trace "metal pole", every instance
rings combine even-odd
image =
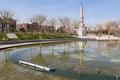
[[[116,79],[117,80],[119,80],[119,76],[117,74]]]
[[[96,68],[96,74],[98,74],[98,68]]]

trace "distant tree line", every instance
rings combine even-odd
[[[74,33],[73,30],[74,32],[73,28],[74,30],[74,26],[76,26],[76,21],[72,21],[72,19],[66,16],[63,16],[55,18],[53,17],[54,18],[49,18],[42,14],[38,14],[38,15],[31,16],[29,19],[29,20],[31,23],[32,24],[35,26],[37,25],[37,32],[44,32],[42,31],[48,32],[52,32],[56,33],[55,32],[63,33],[67,34],[65,33]],[[11,32],[15,32],[17,31],[16,29],[17,21],[18,20],[14,19],[15,14],[11,11],[9,10],[4,9],[6,10],[0,10],[0,32],[6,33]],[[56,32],[55,30],[51,30],[50,28],[48,29],[46,29],[46,26],[57,28]],[[22,27],[22,29],[19,30],[25,32],[25,31]],[[32,29],[35,29],[33,28],[31,28],[31,31],[32,33],[33,31]],[[29,23],[28,24],[29,26]]]
[[[103,24],[96,24],[94,28],[94,30],[88,29],[87,32],[89,34],[94,33],[92,34],[101,35],[109,35],[120,36],[120,23],[116,21],[109,21]]]
[[[69,17],[65,16],[63,16],[55,18],[53,17],[54,18],[49,18],[46,16],[42,14],[37,14],[39,15],[34,15],[29,18],[29,21],[32,22],[30,23],[36,25],[37,26],[36,30],[41,34],[41,32],[51,32],[56,33],[54,32],[65,33],[65,34],[70,33],[75,34],[74,29],[77,29],[79,26],[79,22],[78,20],[74,20]],[[106,34],[110,35],[114,35],[119,36],[120,34],[120,20],[116,21],[109,21],[104,24],[96,24],[95,28],[96,28],[95,30],[87,29],[86,29],[88,34],[95,33],[93,34],[101,35]],[[16,25],[17,21],[18,20],[14,19],[14,16],[15,14],[9,10],[0,10],[0,22],[1,32],[5,33],[9,32],[13,32],[17,31],[16,29]],[[50,28],[52,27],[56,28],[56,26],[60,26],[55,30]],[[46,28],[46,26],[49,26],[49,28]],[[33,27],[31,30],[34,29]],[[24,31],[26,30],[21,30]],[[31,32],[33,32],[32,30]]]
[[[1,31],[5,33],[6,32],[14,32],[16,27],[16,21],[17,20],[13,19],[14,13],[10,12],[12,11],[6,10],[1,10],[0,13],[0,23]]]

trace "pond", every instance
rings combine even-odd
[[[58,43],[42,44],[25,46],[10,48],[1,50],[0,53],[0,80],[16,80],[17,77],[20,80],[41,80],[39,79],[46,80],[80,80],[92,80],[92,78],[96,80],[100,80],[96,78],[98,78],[102,76],[102,78],[107,78],[104,80],[114,80],[119,79],[120,73],[120,41],[85,41],[87,42],[81,41],[77,41],[79,42],[70,42]],[[40,65],[53,67],[57,69],[57,71],[55,72],[47,73],[38,71],[24,67],[21,66],[14,63],[12,63],[16,60],[21,60],[21,59],[26,61]]]

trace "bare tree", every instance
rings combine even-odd
[[[46,25],[49,25],[50,27],[49,32],[51,32],[55,33],[55,31],[56,33],[55,28],[57,24],[57,19],[55,18],[50,18],[49,20],[48,18]]]
[[[69,30],[69,32],[75,35],[77,35],[76,30],[77,29],[79,28],[79,20],[71,20],[71,24],[70,24],[72,28]]]
[[[48,25],[51,26],[56,26],[57,25],[57,21],[56,18],[50,18],[47,22]]]
[[[67,30],[68,32],[68,27],[70,27],[71,23],[70,21],[72,20],[68,17],[64,16],[65,17],[58,17],[58,20],[61,26],[62,26],[61,31],[62,32],[66,33],[64,34],[66,35]]]
[[[115,30],[116,27],[117,29],[117,23],[113,21],[108,21],[110,22],[106,22],[105,25],[106,28],[108,32],[108,34],[114,34]]]
[[[96,24],[97,31],[99,36],[101,36],[103,32],[103,25],[99,23],[100,24]]]
[[[46,16],[44,15],[39,14],[39,15],[32,16],[30,19],[31,23],[37,23],[38,25],[38,31],[40,35],[39,38],[41,38],[41,29],[43,28],[41,28],[43,24],[46,20]]]
[[[110,28],[111,27],[117,27],[117,23],[113,21],[108,21],[110,22],[106,22],[105,25],[105,26]]]
[[[45,15],[38,14],[40,15],[32,16],[30,19],[30,21],[33,23],[38,23],[38,25],[43,25],[44,21],[45,23],[46,17]]]
[[[120,19],[118,19],[114,22],[116,22],[119,27],[120,25]]]
[[[70,21],[71,21],[69,17],[63,16],[65,17],[59,17],[58,19],[61,25],[67,27],[71,26],[70,25]]]
[[[97,29],[98,28],[101,28],[102,26],[102,24],[98,23],[100,24],[96,24]]]
[[[0,16],[0,26],[2,29],[1,29],[3,33],[5,31],[3,31],[2,20]]]
[[[115,22],[117,23],[116,34],[119,38],[120,36],[120,19],[119,19]]]
[[[72,26],[76,29],[80,28],[79,27],[79,21],[75,20],[77,21],[73,21]]]
[[[9,31],[8,28],[10,27],[10,23],[12,23],[13,19],[14,13],[10,12],[12,11],[6,10],[1,10],[0,13],[0,17],[2,18],[2,22],[6,24],[5,25],[3,29],[4,29],[4,32],[8,32]]]

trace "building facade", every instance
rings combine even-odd
[[[16,30],[16,20],[15,20],[11,18],[10,18],[6,21],[8,21],[7,23],[4,19],[0,18],[0,32],[15,32]],[[9,22],[9,23],[8,24],[8,22]]]
[[[2,32],[2,19],[0,17],[0,32]]]
[[[18,32],[19,31],[32,32],[54,32],[55,31],[55,27],[53,26],[39,25],[36,23],[30,23],[32,24],[28,23],[21,23],[23,24],[18,24],[17,27]]]

